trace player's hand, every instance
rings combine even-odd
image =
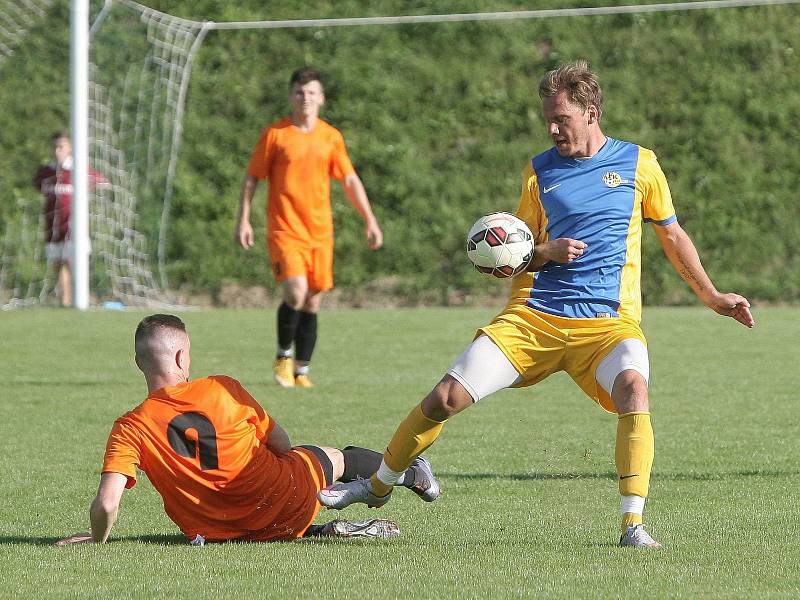
[[[248,249],[254,245],[254,234],[253,229],[249,222],[250,221],[242,221],[237,224],[236,240],[243,248]]]
[[[564,264],[571,262],[583,255],[588,245],[582,241],[569,238],[558,238],[545,243],[547,244],[544,254],[548,261],[551,261]]]
[[[383,246],[383,235],[381,230],[377,223],[378,222],[368,222],[365,228],[365,232],[369,246],[373,251]]]
[[[66,538],[61,539],[53,544],[57,546],[62,546],[74,544],[79,543],[88,543],[92,542],[92,536],[90,532],[79,532],[72,535]]]
[[[707,304],[710,308],[719,314],[731,317],[749,328],[754,327],[754,321],[750,309],[750,304],[746,298],[734,293],[716,294]]]

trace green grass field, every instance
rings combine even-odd
[[[0,313],[0,490],[0,597],[5,598],[540,598],[796,598],[800,596],[800,504],[800,429],[797,403],[798,309],[789,307],[757,308],[754,331],[698,308],[646,308],[644,327],[650,343],[653,420],[656,436],[656,459],[646,520],[653,535],[665,544],[661,552],[645,552],[617,548],[618,504],[613,462],[615,422],[560,373],[534,388],[501,392],[452,420],[428,453],[443,485],[443,498],[429,506],[401,488],[381,513],[353,506],[341,515],[355,519],[382,514],[399,522],[402,536],[390,541],[340,541],[214,545],[199,549],[189,546],[162,511],[160,500],[145,478],[125,495],[110,545],[51,546],[57,538],[88,528],[87,508],[96,490],[105,440],[114,418],[144,399],[145,386],[132,361],[132,334],[143,312],[37,310]],[[439,378],[492,309],[443,309],[329,310],[322,315],[313,375],[319,387],[312,390],[281,390],[272,385],[270,366],[274,342],[274,311],[208,311],[182,313],[193,339],[193,376],[224,372],[241,380],[298,443],[384,447],[397,424]]]

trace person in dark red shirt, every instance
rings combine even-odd
[[[73,163],[71,142],[69,134],[65,132],[58,132],[52,135],[52,150],[54,160],[38,169],[33,179],[33,186],[43,194],[44,200],[42,213],[44,225],[44,236],[46,256],[55,273],[57,284],[56,289],[62,306],[72,306],[72,290],[71,259],[72,249],[70,225],[73,188],[72,181],[72,167]],[[94,186],[108,183],[103,176],[90,169],[89,174],[90,184]]]

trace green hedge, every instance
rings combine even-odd
[[[169,278],[173,285],[216,293],[226,281],[272,286],[263,245],[264,185],[255,206],[258,247],[246,253],[232,242],[241,179],[260,128],[287,112],[286,81],[294,68],[310,62],[327,74],[327,103],[322,116],[341,129],[385,233],[386,246],[374,254],[366,248],[361,220],[335,184],[336,285],[355,298],[375,279],[387,280],[410,301],[446,302],[455,295],[479,293],[492,284],[471,269],[463,252],[465,231],[477,216],[495,210],[513,210],[517,204],[522,166],[533,155],[550,146],[535,90],[542,73],[563,61],[586,57],[600,76],[605,94],[604,131],[654,149],[670,182],[679,220],[696,242],[707,270],[720,288],[733,289],[760,301],[800,300],[800,206],[798,202],[800,151],[794,122],[800,113],[799,7],[792,5],[667,13],[449,24],[210,32],[197,58],[190,86],[169,236]],[[27,192],[32,168],[47,155],[50,132],[68,123],[68,6],[59,3],[11,58],[0,64],[0,179],[0,218],[10,213],[14,190]],[[519,2],[438,2],[433,12],[420,2],[283,2],[266,10],[264,2],[163,1],[147,4],[196,20],[248,20],[528,9]],[[645,234],[643,289],[647,304],[692,302],[692,294],[671,269],[651,231]],[[550,2],[536,8],[599,5],[603,3]]]

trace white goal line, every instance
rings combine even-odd
[[[184,22],[187,26],[204,29],[267,29],[317,27],[329,27],[452,22],[509,20],[641,13],[670,12],[704,9],[736,8],[757,6],[797,4],[800,0],[702,0],[704,1],[578,8],[472,13],[343,18],[232,22],[198,21],[184,19],[169,15],[170,19]],[[153,14],[159,14],[159,12],[130,0],[119,0],[125,3],[134,6],[143,12]],[[114,0],[105,0],[109,4]]]

